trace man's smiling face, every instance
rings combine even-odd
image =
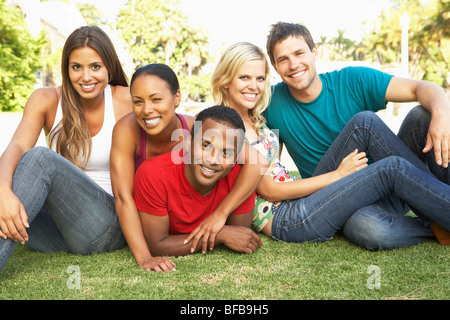
[[[235,133],[235,129],[223,123],[210,119],[206,119],[203,123],[201,129],[195,134],[194,138],[187,141],[190,146],[189,154],[191,162],[186,164],[185,169],[186,178],[195,190],[204,195],[208,194],[219,180],[227,175],[235,164],[237,156],[238,144],[238,139]]]
[[[274,67],[282,79],[288,86],[295,98],[297,93],[300,93],[305,90],[312,89],[318,80],[317,72],[315,64],[318,54],[317,49],[315,46],[312,51],[301,36],[291,36],[276,44],[273,49]]]

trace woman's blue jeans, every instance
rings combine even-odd
[[[339,180],[307,197],[295,200],[285,201],[273,217],[272,230],[273,238],[288,242],[303,242],[307,241],[314,242],[330,240],[338,230],[340,230],[351,216],[360,209],[370,205],[392,194],[396,195],[407,203],[416,208],[427,218],[450,230],[450,186],[436,179],[431,175],[419,169],[403,158],[393,156],[378,161],[364,169]]]
[[[29,219],[30,227],[27,231],[29,238],[28,245],[33,249],[44,252],[66,251],[72,253],[85,255],[95,253],[116,250],[124,247],[126,243],[120,228],[114,204],[114,198],[95,183],[85,173],[63,157],[47,148],[43,147],[35,147],[24,154],[16,169],[13,177],[12,190],[21,201],[24,206]],[[0,271],[5,265],[17,243],[9,239],[0,239]]]
[[[344,157],[356,148],[367,153],[374,163],[364,170],[346,177],[306,198],[288,202],[277,211],[273,221],[288,221],[292,218],[284,220],[279,216],[297,216],[296,228],[288,227],[293,230],[285,233],[286,224],[273,223],[272,234],[278,239],[286,241],[321,241],[330,239],[339,228],[349,240],[367,249],[388,249],[413,245],[434,237],[432,230],[420,220],[441,220],[449,215],[448,208],[435,212],[430,212],[429,208],[422,205],[431,202],[426,198],[421,198],[420,208],[415,206],[416,202],[409,201],[390,185],[385,183],[393,180],[384,178],[388,171],[384,166],[393,166],[387,160],[377,163],[386,157],[397,156],[402,157],[394,167],[398,170],[409,170],[407,175],[420,176],[421,183],[406,185],[396,184],[397,190],[413,186],[420,192],[428,188],[428,184],[439,182],[436,187],[438,191],[446,190],[448,196],[448,186],[431,175],[426,165],[372,112],[362,112],[351,119],[324,156],[313,175],[322,174],[336,169]],[[411,209],[423,219],[418,219],[404,215]],[[440,203],[449,204],[445,200],[439,199]],[[407,178],[403,178],[406,184]]]

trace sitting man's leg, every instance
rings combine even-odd
[[[447,184],[450,184],[450,169],[437,165],[433,149],[425,154],[421,151],[424,149],[426,143],[428,131],[431,119],[431,114],[421,106],[416,106],[409,112],[403,121],[398,133],[398,137],[421,159],[426,163],[430,171],[441,181]]]

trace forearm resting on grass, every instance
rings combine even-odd
[[[120,226],[127,242],[129,248],[135,258],[138,266],[148,271],[163,271],[175,270],[175,264],[173,260],[165,257],[153,256],[149,249],[143,233],[142,226],[136,206],[133,199],[128,199],[127,201],[123,201],[120,197],[116,197],[115,200]]]
[[[186,234],[172,235],[168,233],[169,227],[169,216],[156,216],[139,211],[142,221],[145,236],[148,246],[153,254],[160,256],[173,256],[177,257],[199,252],[205,253],[199,243],[196,248],[192,248],[191,243],[185,243]],[[260,238],[248,227],[237,225],[225,225],[217,234],[214,245],[218,245],[222,244],[231,249],[240,252],[251,253],[257,248],[262,246]]]

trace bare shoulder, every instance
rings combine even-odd
[[[111,86],[111,90],[112,94],[114,107],[116,116],[116,120],[120,119],[121,118],[131,112],[132,112],[132,103],[129,86],[127,87],[116,85],[118,86]]]
[[[182,114],[182,115],[186,121],[187,124],[190,130],[192,128],[195,121],[195,117],[190,115]]]
[[[130,112],[119,119],[116,123],[114,129],[114,131],[121,135],[125,134],[129,136],[130,135],[137,135],[139,132],[139,125],[136,120],[133,112]]]
[[[54,116],[55,116],[59,100],[61,93],[61,88],[51,87],[41,88],[35,90],[30,96],[25,105],[23,114],[24,118],[33,117],[41,117],[42,121],[44,121],[46,126],[51,125],[49,122],[53,122]]]
[[[134,155],[137,151],[139,146],[140,136],[139,126],[135,119],[134,113],[129,113],[117,121],[114,127],[112,139],[111,158],[115,160],[119,159],[123,159],[127,157],[127,155]]]
[[[54,106],[56,107],[59,101],[59,98],[61,90],[58,86],[58,88],[52,87],[48,87],[46,88],[40,88],[35,90],[30,96],[27,102],[26,106],[29,105],[34,105],[38,103],[39,101],[38,105],[43,106]]]

